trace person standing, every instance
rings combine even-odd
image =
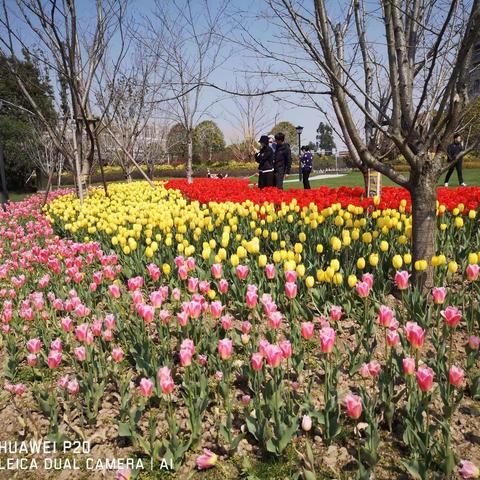
[[[259,165],[259,174],[258,187],[261,189],[265,187],[272,187],[275,185],[274,164],[274,154],[272,150],[269,145],[269,139],[267,135],[262,135],[259,141],[261,148],[258,152],[255,153],[255,159]]]
[[[290,174],[291,166],[292,162],[290,146],[285,142],[285,135],[281,132],[275,134],[276,147],[274,155],[274,163],[275,185],[278,189],[283,189],[283,183],[285,175]]]
[[[309,146],[301,146],[301,150],[303,153],[300,158],[301,166],[301,170],[303,182],[304,189],[311,189],[309,181],[309,177],[313,167],[313,156],[311,152]]]
[[[273,152],[275,152],[276,146],[274,135],[270,134],[269,136],[268,134],[269,144],[269,145]]]
[[[454,161],[457,157],[464,149],[464,147],[461,135],[455,134],[453,143],[449,144],[447,148],[447,154],[448,162]],[[450,168],[447,173],[445,180],[444,186],[448,188],[448,183],[453,172],[456,168],[459,184],[462,186],[466,186],[463,180],[463,176],[462,169],[463,157],[454,163]]]

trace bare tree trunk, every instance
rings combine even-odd
[[[411,195],[412,207],[412,261],[414,266],[417,260],[424,260],[428,262],[428,268],[424,271],[418,271],[413,267],[413,282],[421,289],[433,287],[434,273],[433,268],[431,265],[431,259],[436,253],[436,189],[437,177],[432,174],[428,175],[412,172],[412,185],[409,190]]]
[[[84,197],[83,192],[83,184],[81,170],[81,162],[79,146],[81,142],[81,132],[80,134],[77,127],[73,135],[73,145],[75,162],[74,169],[74,175],[76,178],[76,186],[79,199],[81,204],[83,204]]]
[[[187,173],[187,181],[188,183],[192,183],[193,171],[192,167],[193,161],[193,133],[191,129],[189,129],[187,133]]]

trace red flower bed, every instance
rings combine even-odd
[[[295,198],[300,206],[306,206],[313,202],[321,209],[329,206],[334,203],[341,203],[342,207],[352,204],[358,206],[367,207],[373,204],[373,199],[364,197],[364,189],[360,187],[348,187],[332,188],[325,186],[310,190],[296,189],[282,191],[275,188],[268,188],[261,190],[257,188],[250,188],[248,179],[217,179],[197,178],[189,185],[185,179],[177,179],[168,181],[166,187],[180,190],[188,198],[205,203],[212,201],[219,202],[242,202],[249,200],[260,204],[267,201],[278,205],[282,202],[288,203]],[[476,209],[480,203],[480,187],[465,187],[454,189],[441,187],[437,189],[438,200],[450,210],[457,207],[459,203],[463,203],[467,211],[471,209]],[[383,187],[379,208],[398,208],[402,199],[407,200],[407,206],[410,207],[410,196],[408,191],[399,187]]]

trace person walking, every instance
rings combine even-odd
[[[464,150],[464,147],[461,135],[455,134],[453,143],[449,144],[447,148],[447,152],[448,162],[454,161],[457,156]],[[448,188],[448,183],[455,169],[456,169],[459,183],[462,186],[466,186],[463,180],[463,176],[462,169],[463,157],[454,163],[450,168],[447,173],[445,180],[444,186]]]
[[[301,148],[302,154],[300,159],[302,176],[304,189],[311,189],[309,181],[309,177],[313,167],[313,156],[311,152],[309,146],[302,146]]]
[[[292,162],[290,146],[285,142],[285,136],[281,131],[275,135],[276,146],[274,156],[274,163],[275,185],[278,189],[283,189],[283,183],[285,175],[290,174],[291,166]]]
[[[259,141],[261,147],[259,151],[255,153],[255,159],[259,165],[259,175],[258,186],[261,190],[266,187],[272,187],[275,185],[274,164],[274,154],[272,150],[269,145],[269,137],[265,135],[262,135]]]

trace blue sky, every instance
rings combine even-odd
[[[229,10],[232,14],[228,25],[230,38],[240,38],[242,26],[257,40],[274,48],[289,49],[279,44],[275,37],[279,32],[273,20],[261,18],[263,14],[268,13],[266,2],[259,0],[231,0]],[[265,123],[272,127],[275,120],[280,121],[285,120],[304,127],[302,142],[315,141],[316,129],[320,121],[326,120],[320,111],[301,106],[302,101],[299,95],[284,93],[274,100],[271,96],[265,99],[266,117]],[[248,51],[228,42],[225,45],[225,53],[233,52],[209,80],[220,86],[235,90],[236,83],[241,83],[245,71],[257,72],[250,75],[258,79],[258,69],[277,69],[275,62],[256,58]],[[202,96],[203,105],[213,104],[203,119],[214,119],[224,132],[227,142],[233,140],[237,135],[231,112],[236,108],[234,102],[224,94],[212,89],[205,89]],[[154,0],[131,0],[130,7],[134,20],[140,22],[143,16],[148,15],[155,7]],[[90,18],[94,11],[94,0],[77,0],[80,22],[87,27]],[[348,4],[345,0],[327,2],[330,9],[340,17]],[[287,86],[282,79],[270,80],[270,88]],[[222,0],[208,0],[208,5],[215,9]],[[321,102],[326,110],[330,110],[328,97],[323,97]],[[337,146],[344,149],[343,142],[337,137]],[[199,26],[202,21],[202,12],[198,11]],[[306,6],[313,4],[312,0],[304,0]],[[194,0],[195,5],[200,5],[200,0]],[[379,26],[373,22],[373,31]],[[9,4],[13,5],[16,0],[9,0]],[[314,88],[325,89],[320,84]],[[162,0],[162,4],[167,4],[168,0]],[[378,38],[382,32],[378,30]]]

